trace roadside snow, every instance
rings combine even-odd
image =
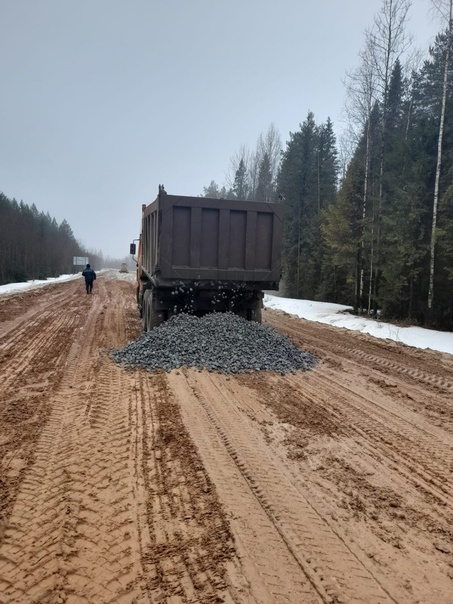
[[[266,294],[264,300],[264,307],[281,310],[307,320],[328,324],[334,326],[361,332],[378,338],[391,340],[403,343],[407,345],[423,349],[430,349],[453,354],[453,333],[436,331],[417,327],[399,327],[392,324],[364,317],[360,317],[350,314],[351,307],[335,304],[283,298]]]
[[[50,284],[58,282],[71,280],[76,279],[81,277],[81,273],[77,273],[79,274],[62,275],[56,278],[49,278],[46,280],[33,280],[22,283],[16,283],[1,285],[0,288],[0,295],[10,293],[26,290],[39,288]]]
[[[0,287],[0,296],[4,294],[17,292],[25,290],[40,288],[53,283],[78,279],[83,279],[81,272],[80,273],[63,275],[56,278],[49,278],[46,280],[32,280],[22,283],[14,283],[2,285]],[[120,273],[118,269],[103,269],[99,271],[96,271],[97,275],[103,275],[110,279],[126,280],[128,281],[135,282],[136,278],[135,272],[124,273]]]

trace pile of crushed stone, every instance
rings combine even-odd
[[[227,374],[250,373],[257,371],[275,371],[284,374],[298,370],[306,371],[314,367],[317,360],[312,355],[297,348],[286,338],[271,328],[251,321],[247,321],[231,313],[211,313],[200,318],[187,314],[179,314],[149,332],[145,332],[137,339],[121,349],[109,351],[116,364],[129,368],[143,368],[153,372],[159,370],[169,371],[183,367],[194,367]]]

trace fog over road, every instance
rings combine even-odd
[[[453,356],[420,349],[309,321],[268,309],[263,312],[264,322],[319,359],[314,370],[284,375],[268,372],[229,376],[195,369],[179,369],[167,374],[125,370],[112,362],[108,349],[125,345],[141,333],[132,279],[119,279],[116,271],[100,273],[93,296],[86,296],[81,279],[0,297],[0,603],[163,603],[290,604],[339,602],[448,604],[453,598]]]

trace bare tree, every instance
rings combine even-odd
[[[237,172],[242,162],[245,166],[248,174],[250,167],[251,157],[252,155],[248,146],[246,145],[241,145],[235,153],[230,159],[230,163],[226,174],[225,179],[227,189],[233,189],[235,182]]]
[[[252,152],[247,145],[241,145],[234,155],[230,159],[230,164],[226,176],[226,185],[228,189],[233,189],[237,172],[242,162],[246,169],[248,184],[249,197],[254,200],[258,185],[259,175],[263,160],[266,154],[269,160],[272,183],[274,187],[280,165],[282,147],[280,135],[273,122],[264,135],[260,134],[257,141],[255,151]]]
[[[441,109],[439,128],[436,170],[434,191],[432,223],[430,253],[429,284],[428,293],[428,311],[431,310],[434,297],[434,273],[436,237],[438,200],[439,196],[439,187],[442,159],[442,148],[444,131],[445,111],[447,98],[448,76],[452,38],[452,20],[453,0],[432,0],[432,5],[441,17],[443,21],[447,21],[447,34],[444,69]]]
[[[380,256],[381,228],[381,216],[383,200],[383,182],[385,162],[385,150],[387,131],[387,120],[389,89],[391,76],[396,62],[409,47],[412,39],[406,34],[405,28],[408,11],[411,5],[410,0],[383,0],[381,11],[376,15],[373,29],[367,33],[371,56],[377,77],[377,82],[380,92],[381,122],[380,159],[379,176],[379,188],[377,208],[374,213],[375,221],[375,238],[376,242],[374,254],[374,280],[373,284],[374,302],[374,308],[376,311],[376,302]]]
[[[361,137],[365,137],[365,150],[363,170],[364,174],[362,201],[362,230],[360,248],[358,255],[358,281],[356,285],[357,299],[357,307],[361,311],[364,285],[364,266],[366,219],[369,203],[369,184],[371,159],[372,121],[372,110],[377,101],[378,90],[376,66],[371,38],[367,36],[364,48],[359,54],[362,61],[360,66],[354,71],[347,74],[346,90],[347,96],[346,113],[349,125],[349,136],[358,144]],[[373,249],[371,249],[370,257],[369,278],[370,287],[368,295],[368,313],[371,307],[371,290],[373,270]],[[371,246],[373,246],[374,234],[372,231]],[[373,230],[373,220],[370,226]]]
[[[270,164],[270,172],[271,172],[273,181],[275,182],[279,169],[281,161],[282,144],[280,135],[273,122],[269,127],[264,137],[260,137],[260,143],[262,155],[267,154]]]
[[[260,134],[257,141],[255,152],[251,155],[249,167],[250,194],[253,199],[256,196],[259,178],[260,169],[262,168],[263,161],[266,156],[266,162],[269,162],[269,167],[272,186],[275,187],[276,180],[280,165],[281,159],[282,145],[280,135],[273,122],[264,135]]]
[[[365,45],[360,53],[361,63],[357,69],[347,74],[346,83],[346,102],[345,113],[348,126],[346,132],[347,137],[357,145],[361,142],[364,146],[363,167],[364,178],[362,200],[362,231],[360,247],[358,254],[358,280],[356,284],[357,305],[363,299],[365,270],[364,263],[366,227],[365,218],[370,215],[369,289],[368,294],[368,312],[370,312],[373,297],[376,304],[377,280],[379,269],[380,219],[383,197],[383,183],[389,89],[392,72],[397,60],[409,48],[410,40],[404,31],[411,0],[383,0],[380,12],[375,17],[373,27],[365,32]],[[369,196],[371,159],[373,154],[372,144],[376,137],[376,119],[372,120],[373,112],[375,117],[379,108],[379,129],[380,133],[379,152],[379,191],[377,203],[373,203]]]

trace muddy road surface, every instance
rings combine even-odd
[[[264,321],[319,359],[314,370],[285,375],[261,372],[248,375],[229,376],[190,369],[151,374],[143,370],[129,371],[115,365],[107,352],[135,339],[140,333],[132,280],[119,279],[116,272],[100,273],[92,296],[86,295],[80,279],[0,297],[0,604],[95,603],[235,604],[390,603],[453,604],[453,357],[301,320],[278,311],[264,311]]]

